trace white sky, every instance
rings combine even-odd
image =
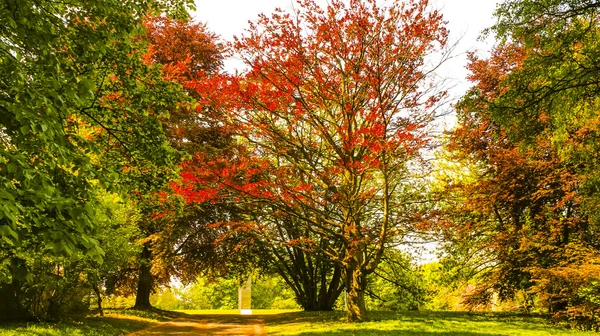
[[[461,40],[455,52],[456,57],[445,66],[440,75],[449,78],[453,81],[454,87],[451,91],[451,96],[458,97],[470,86],[465,78],[467,74],[465,69],[466,61],[465,52],[471,50],[487,50],[491,47],[490,43],[486,44],[476,41],[482,29],[489,27],[493,22],[492,15],[496,5],[502,0],[430,0],[432,8],[441,9],[450,31],[450,42]],[[264,13],[268,15],[277,7],[290,11],[296,0],[195,0],[196,6],[195,20],[207,23],[209,29],[220,35],[223,40],[230,41],[234,35],[241,35],[248,26],[248,20],[255,21],[259,13]],[[240,63],[233,60],[226,62],[226,66],[229,70],[240,67]],[[325,6],[327,0],[316,0]],[[394,0],[384,0],[384,4]]]

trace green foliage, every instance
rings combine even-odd
[[[181,309],[238,309],[238,288],[239,284],[237,279],[216,278],[210,281],[205,278],[201,277],[188,288],[184,289],[181,293]]]
[[[209,279],[205,277],[199,277],[195,282],[188,286],[180,287],[166,288],[151,296],[151,304],[159,309],[170,310],[233,310],[238,309],[238,296],[239,280],[232,278],[220,278]],[[252,309],[300,309],[296,302],[294,294],[280,277],[276,275],[262,275],[252,282]],[[116,298],[111,298],[111,304],[118,304]]]
[[[384,255],[380,264],[375,272],[368,278],[367,293],[367,307],[372,310],[418,310],[424,302],[425,296],[425,290],[422,273],[418,266],[413,263],[410,256],[397,250],[390,249]]]
[[[294,293],[280,276],[276,275],[264,275],[255,280],[252,286],[252,309],[300,309],[295,297]]]
[[[174,310],[181,309],[181,303],[179,297],[175,294],[177,292],[168,288],[150,297],[150,301],[153,307],[165,310]]]
[[[131,295],[127,296],[124,296],[116,294],[111,294],[104,297],[103,306],[108,309],[124,309],[133,307],[135,303],[135,297]]]
[[[146,47],[139,37],[144,33],[141,21],[145,15],[162,13],[168,10],[182,14],[188,1],[157,1],[77,0],[67,3],[50,0],[7,0],[0,3],[0,71],[3,75],[0,84],[0,227],[0,250],[5,251],[0,281],[9,281],[12,276],[23,281],[27,273],[27,253],[32,252],[69,258],[80,251],[101,263],[103,252],[94,236],[97,200],[94,191],[99,187],[122,191],[135,189],[146,192],[163,184],[172,173],[179,155],[167,145],[160,120],[168,117],[168,109],[186,100],[177,85],[162,80],[159,67],[149,67],[142,61],[141,53]]]
[[[426,290],[425,302],[423,308],[427,310],[438,311],[451,311],[458,310],[460,302],[460,298],[463,287],[455,280],[450,280],[447,274],[447,270],[438,262],[433,262],[421,266],[422,284]]]
[[[130,265],[139,252],[139,246],[134,244],[139,235],[136,225],[137,215],[136,209],[122,202],[117,195],[106,193],[99,193],[95,220],[96,230],[93,238],[105,252],[103,262],[99,262],[95,256],[84,251],[75,251],[67,257],[56,256],[43,252],[27,251],[20,254],[25,266],[29,271],[25,280],[19,281],[15,279],[9,284],[1,285],[2,291],[0,295],[3,302],[0,308],[3,314],[42,319],[57,319],[69,314],[88,312],[88,300],[93,286],[105,289],[108,279],[117,275],[121,269]],[[10,308],[14,311],[2,311]]]
[[[448,220],[443,226],[450,243],[446,252],[455,260],[456,275],[471,277],[483,275],[463,301],[473,306],[490,304],[496,296],[501,300],[510,301],[522,292],[526,310],[534,303],[582,328],[596,328],[598,307],[594,302],[594,290],[586,291],[600,275],[597,265],[600,252],[598,209],[600,198],[598,147],[600,135],[599,92],[598,82],[600,51],[600,3],[588,0],[509,0],[501,3],[496,10],[497,24],[488,31],[496,35],[498,43],[485,60],[471,55],[470,78],[475,84],[458,105],[459,127],[452,132],[449,148],[460,159],[467,162],[476,179],[472,181],[449,178],[447,185]]]
[[[523,59],[514,63],[510,72],[499,84],[503,93],[489,105],[494,122],[505,127],[514,139],[525,141],[525,145],[532,146],[542,137],[550,140],[565,164],[574,165],[582,178],[580,192],[584,209],[597,229],[600,224],[596,209],[600,203],[600,180],[598,167],[600,163],[598,158],[600,130],[599,99],[600,88],[597,79],[600,74],[599,60],[600,56],[600,4],[592,0],[521,0],[504,2],[496,11],[497,23],[491,31],[502,41],[498,47],[517,46],[523,55]]]
[[[108,193],[102,196],[102,202],[97,221],[98,229],[96,237],[101,247],[105,252],[102,264],[95,261],[90,263],[86,271],[87,284],[91,287],[94,292],[95,304],[107,294],[121,293],[126,292],[128,281],[130,282],[132,266],[137,262],[141,249],[139,242],[142,235],[137,225],[140,218],[140,211],[130,202],[125,202],[116,195]]]

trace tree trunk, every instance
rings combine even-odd
[[[337,299],[340,295],[345,287],[342,281],[342,269],[340,265],[335,265],[333,274],[330,281],[328,290],[319,298],[319,304],[320,310],[329,311],[333,310],[335,303]]]
[[[136,297],[136,301],[134,309],[147,310],[152,308],[150,301],[150,296],[152,288],[151,260],[151,251],[148,244],[144,244],[144,247],[141,256],[138,283]]]
[[[294,291],[297,301],[302,307],[303,311],[332,311],[336,301],[344,287],[341,281],[341,268],[336,266],[329,282],[325,273],[318,276],[325,279],[317,279],[304,276],[298,273],[290,274],[279,269],[279,273],[286,282]]]
[[[363,270],[359,267],[360,263],[357,260],[353,259],[347,269],[346,278],[347,302],[348,322],[361,322],[367,320],[367,313],[365,303],[364,294],[366,287],[366,277],[363,273]]]
[[[100,290],[96,283],[92,284],[92,288],[94,291],[97,297],[97,301],[98,309],[100,316],[104,316],[104,314],[102,304],[102,298]]]
[[[336,301],[339,296],[345,287],[345,283],[342,280],[342,267],[331,262],[322,255],[307,252],[295,247],[288,247],[283,251],[272,250],[276,258],[275,263],[277,271],[287,284],[294,292],[297,301],[305,311],[332,311]]]

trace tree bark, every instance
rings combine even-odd
[[[277,271],[287,284],[291,287],[295,294],[297,301],[305,311],[332,311],[336,301],[345,286],[341,279],[342,271],[341,267],[325,260],[320,260],[321,256],[313,256],[299,249],[293,248],[289,248],[296,253],[290,253],[286,256],[280,254],[275,251]],[[310,270],[309,261],[318,265]]]
[[[136,301],[134,309],[147,310],[152,308],[150,301],[150,296],[152,288],[152,283],[153,281],[151,271],[151,251],[148,244],[144,244],[144,246],[141,255],[138,284],[137,288],[136,297]]]
[[[97,301],[98,309],[100,316],[104,316],[104,314],[102,304],[102,298],[100,290],[96,283],[92,284],[92,288],[94,291],[97,297]]]
[[[360,266],[360,262],[354,258],[349,263],[347,269],[346,278],[347,302],[348,322],[361,322],[367,320],[367,314],[364,296],[364,294],[366,287],[366,276]]]

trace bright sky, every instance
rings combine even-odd
[[[466,61],[465,52],[471,50],[487,50],[490,46],[476,40],[482,29],[489,27],[493,22],[492,15],[496,5],[502,0],[431,0],[431,6],[441,10],[450,30],[450,41],[461,40],[455,52],[456,58],[450,61],[443,69],[440,75],[452,79],[455,86],[451,91],[451,96],[459,96],[470,86],[465,78],[467,74],[465,69]],[[194,19],[207,23],[210,30],[218,34],[225,40],[230,41],[234,35],[241,35],[248,26],[248,20],[255,21],[259,13],[264,13],[268,15],[277,7],[290,11],[295,0],[195,0],[197,9]],[[239,67],[239,63],[235,61],[227,61],[226,68],[233,69]],[[325,5],[327,0],[317,0]],[[383,4],[394,0],[383,0]]]

